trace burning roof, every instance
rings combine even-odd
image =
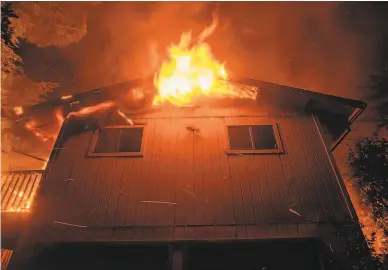
[[[170,46],[167,51],[167,57],[153,78],[149,78],[129,81],[105,87],[74,95],[68,95],[27,108],[15,107],[12,116],[18,122],[18,126],[26,129],[43,143],[53,146],[64,119],[72,117],[80,120],[88,118],[100,119],[106,113],[114,111],[128,124],[133,124],[132,118],[154,110],[160,110],[170,106],[177,108],[185,107],[206,106],[214,107],[221,106],[237,106],[241,103],[245,106],[251,105],[266,109],[270,113],[273,108],[278,108],[277,112],[287,113],[292,111],[310,109],[319,114],[332,136],[333,141],[338,140],[349,126],[355,113],[363,109],[366,105],[361,102],[321,94],[299,89],[253,80],[238,80],[230,79],[225,64],[218,61],[213,55],[209,45],[204,41],[217,27],[217,17],[214,16],[212,24],[196,37],[192,38],[191,32],[183,33],[178,43]],[[327,120],[327,115],[336,117],[336,123]]]

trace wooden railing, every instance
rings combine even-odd
[[[2,172],[1,179],[1,212],[28,212],[30,208],[41,180],[44,171],[40,170],[28,171],[16,171]]]
[[[1,268],[2,270],[6,270],[11,259],[13,251],[11,250],[5,249],[1,249]]]

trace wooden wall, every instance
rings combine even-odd
[[[69,137],[53,155],[39,194],[39,198],[33,209],[35,217],[32,228],[35,241],[89,241],[181,239],[281,238],[315,236],[319,225],[324,226],[329,214],[341,219],[350,214],[349,207],[338,179],[312,116],[301,114],[268,114],[258,110],[229,110],[228,116],[214,115],[215,110],[200,109],[200,113],[187,109],[183,115],[170,111],[164,114],[160,112],[142,116],[147,123],[145,141],[144,157],[86,157],[92,135],[90,131]],[[227,134],[224,127],[229,124],[259,124],[269,120],[277,121],[285,154],[230,156],[225,154]],[[194,133],[186,129],[189,124],[199,128],[199,132]],[[143,201],[157,201],[166,203],[147,203]]]

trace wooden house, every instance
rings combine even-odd
[[[21,233],[10,266],[16,269],[284,269],[324,269],[322,249],[336,249],[336,239],[331,233],[330,217],[342,221],[357,217],[332,154],[333,150],[350,130],[351,125],[367,105],[362,102],[254,80],[235,81],[235,86],[257,91],[256,100],[222,99],[205,98],[192,107],[181,107],[166,105],[151,109],[146,97],[139,103],[131,103],[127,95],[143,86],[143,81],[133,81],[87,92],[72,97],[37,105],[26,110],[25,114],[46,117],[60,107],[65,117],[32,206],[28,228]],[[98,108],[89,114],[73,113],[106,102],[122,104],[128,101],[127,107],[118,111],[117,106]]]

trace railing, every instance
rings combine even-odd
[[[44,171],[40,170],[35,170],[31,171],[16,171],[2,172],[1,179],[1,212],[28,212],[30,208],[36,192],[41,180]]]
[[[1,269],[6,270],[11,259],[13,251],[11,250],[5,249],[1,249]]]

